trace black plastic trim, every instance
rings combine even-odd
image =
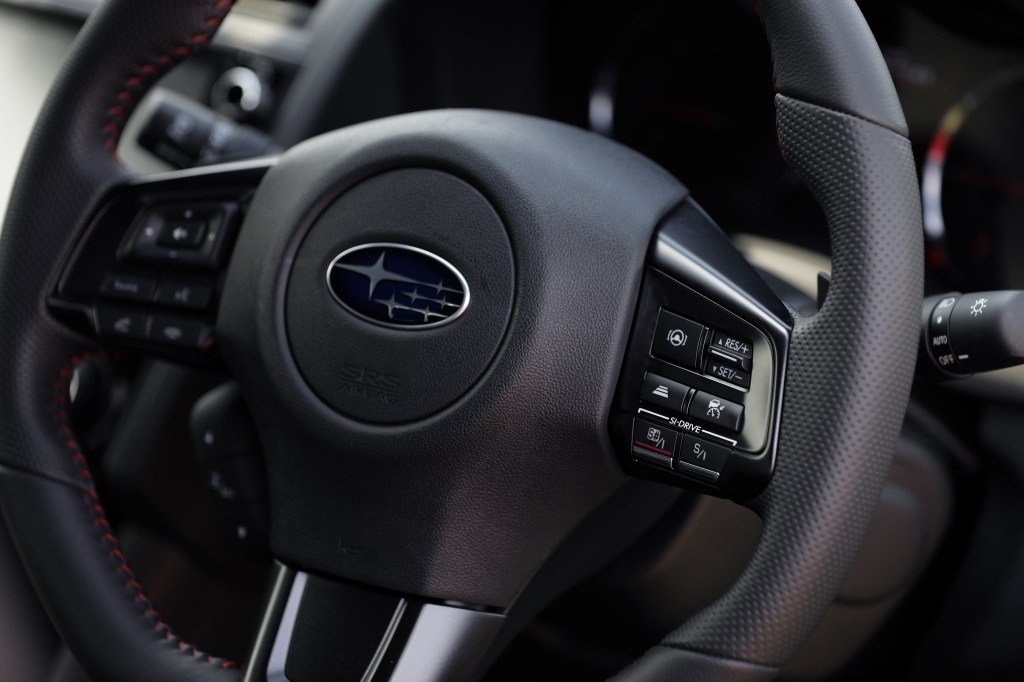
[[[689,199],[663,221],[652,246],[630,342],[610,422],[613,440],[631,473],[721,496],[747,499],[761,491],[771,478],[774,467],[789,339],[793,324],[792,316],[763,279],[736,250],[726,236],[693,201]],[[753,355],[749,389],[732,385],[703,371],[680,366],[654,356],[650,351],[651,339],[661,310],[669,310],[711,327],[752,341]],[[732,453],[717,476],[683,466],[672,470],[632,455],[632,418],[639,417],[732,449]],[[641,386],[647,371],[744,406],[744,422],[736,433],[686,417],[682,428],[666,413],[640,401]]]
[[[151,355],[189,364],[219,363],[212,350],[217,306],[227,260],[243,216],[231,215],[216,250],[224,255],[220,267],[206,272],[170,264],[142,263],[124,257],[125,244],[134,238],[138,218],[153,206],[179,202],[204,203],[213,201],[239,205],[243,211],[267,170],[277,161],[272,157],[155,175],[120,186],[101,204],[84,235],[60,270],[60,275],[46,302],[54,315],[73,328],[90,336],[101,336],[105,342],[129,349],[141,350]],[[158,302],[156,290],[144,300],[128,300],[103,294],[105,280],[112,274],[163,282],[184,282],[212,290],[211,300],[203,309],[185,308]],[[104,334],[100,310],[136,315],[145,320],[161,316],[179,318],[185,327],[199,327],[197,348],[147,341],[148,322],[138,335],[118,336]]]

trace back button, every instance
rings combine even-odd
[[[146,313],[114,308],[100,307],[97,311],[98,326],[100,335],[109,338],[144,339],[146,332]]]

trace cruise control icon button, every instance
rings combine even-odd
[[[701,342],[705,327],[698,323],[663,309],[659,315],[652,347],[652,354],[675,364],[694,369],[699,368],[701,356]]]

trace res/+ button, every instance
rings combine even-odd
[[[746,340],[725,332],[717,331],[715,333],[710,346],[711,349],[717,349],[747,359],[752,359],[753,351],[750,342]]]

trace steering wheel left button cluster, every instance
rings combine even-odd
[[[113,344],[140,348],[153,355],[206,366],[217,360],[208,350],[214,347],[217,303],[226,265],[247,203],[271,163],[265,160],[263,165],[255,164],[224,170],[189,171],[121,188],[101,207],[63,273],[49,301],[52,312],[66,322]]]

